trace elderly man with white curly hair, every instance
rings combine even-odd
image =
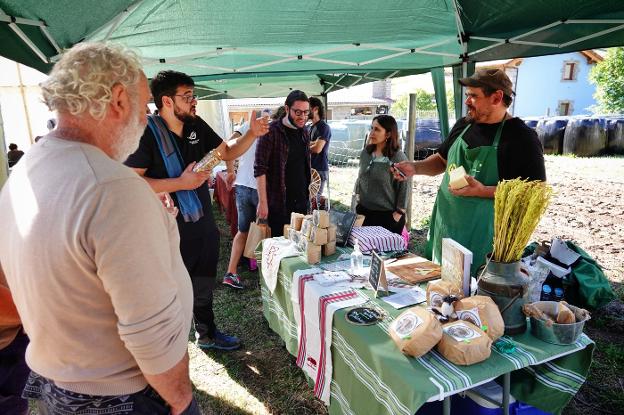
[[[136,55],[119,47],[102,44],[80,44],[66,52],[41,86],[44,100],[50,109],[57,112],[58,126],[33,147],[17,166],[0,194],[0,284],[6,280],[30,342],[25,359],[32,370],[22,396],[36,400],[42,414],[198,414],[189,378],[187,346],[192,314],[192,287],[179,250],[179,237],[175,219],[168,213],[145,181],[121,163],[136,147],[146,125],[145,108],[150,96],[146,78]]]

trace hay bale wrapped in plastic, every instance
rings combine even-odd
[[[608,152],[613,153],[617,153],[621,154],[624,153],[624,118],[612,118],[607,120],[607,133],[608,141],[607,148]]]
[[[581,118],[572,118],[568,123],[565,130],[563,149],[563,154],[573,154],[582,157],[596,156],[605,152],[607,145],[607,139],[606,118],[583,117]]]
[[[566,117],[553,117],[540,120],[537,124],[536,128],[536,132],[541,143],[544,149],[544,154],[562,154],[563,150],[564,134],[569,119]]]

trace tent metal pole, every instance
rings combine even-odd
[[[339,64],[351,66],[359,66],[359,63],[355,62],[343,61],[320,58],[310,55],[302,55],[302,60],[306,60],[322,62],[329,63]],[[296,56],[295,59],[299,59]]]
[[[40,26],[40,30],[44,35],[47,39],[49,43],[53,46],[57,53],[61,53],[61,50],[57,43],[50,33],[47,27],[48,26]]]
[[[249,70],[258,68],[263,67],[270,66],[290,61],[297,60],[297,57],[288,57],[290,58],[286,58],[264,63],[243,67],[236,69],[234,69],[234,71],[239,72],[244,72]]]
[[[408,160],[413,162],[414,158],[416,122],[416,94],[409,94],[408,121],[408,134],[406,150]],[[412,230],[412,205],[413,183],[413,177],[407,178],[407,189],[408,195],[406,213],[406,225],[408,230]]]
[[[45,27],[45,23],[41,21],[12,16],[7,15],[1,8],[0,11],[0,22],[4,22],[8,23],[13,22],[19,24],[33,26]]]
[[[335,81],[336,82],[330,84],[330,87],[324,92],[327,93],[331,92],[332,89],[348,75],[351,75],[346,73],[342,75]]]
[[[111,22],[111,26],[104,38],[104,42],[108,41],[110,37],[114,31],[138,6],[139,2],[133,4],[129,7],[125,9],[114,18]]]
[[[45,63],[49,63],[48,59],[45,55],[28,37],[15,23],[9,23],[8,27],[9,26],[36,55]]]
[[[577,43],[597,37],[616,31],[620,30],[624,28],[624,25],[620,25],[615,27],[599,32],[583,37],[577,39],[563,44],[559,45],[560,49]]]
[[[8,160],[6,150],[7,148],[5,140],[3,124],[2,114],[0,109],[0,190],[8,178],[9,173],[8,164]]]
[[[564,23],[561,21],[557,21],[550,24],[537,28],[525,33],[513,37],[508,40],[513,41],[514,41],[528,36],[532,34],[540,32],[551,28],[560,25]]]
[[[215,66],[196,63],[185,63],[185,65],[193,67],[201,68],[206,69],[212,69],[219,70],[227,72],[236,72],[236,69],[224,67]],[[155,62],[153,63],[157,63],[159,62]]]
[[[396,53],[377,58],[362,62],[359,63],[360,66],[368,65],[369,64],[378,62],[383,61],[397,57],[411,53],[412,52],[408,50],[406,51],[398,52]]]
[[[585,20],[577,19],[572,19],[564,21],[564,24],[620,24],[624,23],[624,19],[604,19],[606,20],[590,19]]]

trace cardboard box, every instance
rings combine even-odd
[[[355,221],[354,226],[355,227],[359,227],[363,226],[364,220],[365,220],[365,216],[364,215],[360,215],[358,214]]]
[[[301,230],[302,224],[304,217],[304,215],[299,213],[293,212],[291,214],[291,220],[290,225],[294,230],[299,231]]]
[[[314,210],[313,213],[313,223],[314,225],[324,229],[328,228],[330,223],[329,214],[330,213],[324,210]]]
[[[305,217],[307,218],[304,218],[301,226],[301,232],[304,236],[305,237],[309,239],[310,237],[311,231],[313,226],[311,217],[309,218]]]
[[[324,256],[328,256],[333,255],[336,251],[336,241],[334,240],[322,246],[322,255]]]
[[[317,245],[323,245],[327,243],[328,241],[328,230],[317,226],[312,226],[309,239],[312,242]]]
[[[309,241],[305,245],[305,250],[306,262],[309,264],[316,264],[320,262],[321,258],[321,246],[313,243]]]
[[[337,226],[334,224],[330,224],[328,228],[328,242],[335,242],[336,240],[336,236]]]

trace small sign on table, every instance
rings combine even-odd
[[[375,292],[375,298],[380,290],[385,292],[387,295],[388,291],[388,288],[385,271],[385,267],[383,259],[374,251],[372,251],[371,263],[370,267],[369,282]]]

